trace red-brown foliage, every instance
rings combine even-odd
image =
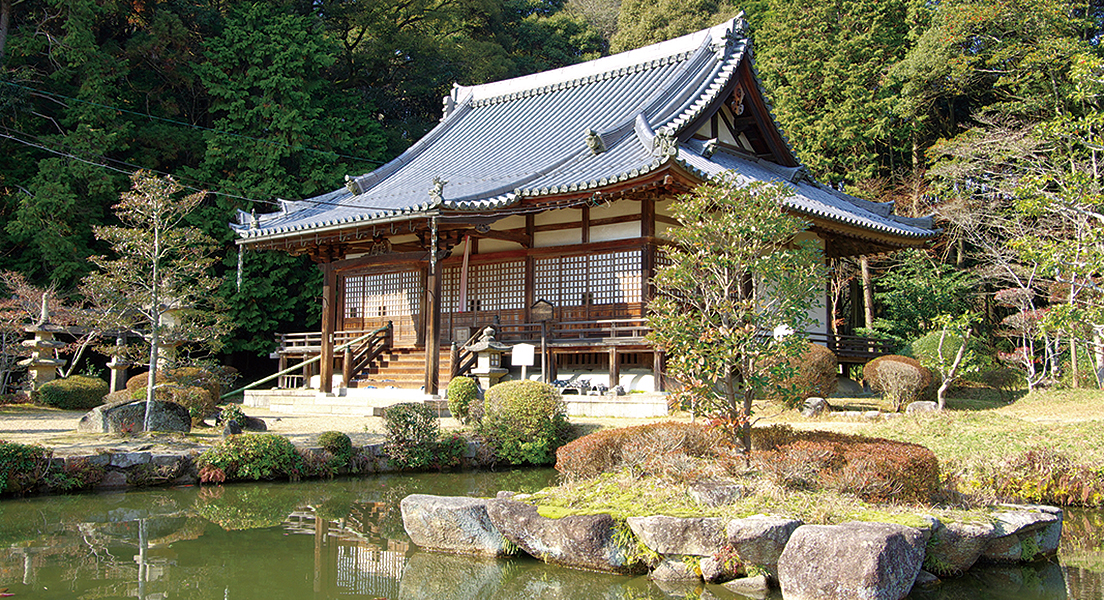
[[[932,451],[919,445],[876,438],[869,438],[825,432],[799,432],[799,440],[780,446],[774,450],[753,452],[753,459],[760,470],[775,483],[786,487],[806,489],[826,488],[853,494],[869,502],[926,502],[937,489],[940,482],[938,460]]]
[[[642,472],[665,470],[656,463],[676,455],[695,458],[716,457],[732,448],[720,433],[697,424],[665,422],[618,429],[602,430],[576,440],[558,449],[555,468],[567,479],[583,479],[627,468]]]

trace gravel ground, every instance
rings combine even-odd
[[[141,434],[93,434],[76,432],[76,426],[84,411],[66,411],[19,405],[15,406],[0,406],[0,440],[29,444],[40,444],[54,449],[56,456],[84,454],[101,450],[130,450],[178,451],[205,447],[218,442],[221,431],[215,427],[196,428],[188,435],[165,433]],[[301,446],[314,446],[321,432],[333,430],[346,433],[356,446],[382,442],[384,438],[383,418],[376,417],[282,414],[258,408],[244,407],[246,415],[263,418],[270,432],[282,435]],[[669,419],[643,419],[572,417],[570,422],[590,428],[623,427]],[[443,418],[440,425],[446,430],[459,428],[460,424],[453,418]],[[674,416],[675,420],[689,420],[684,416]]]

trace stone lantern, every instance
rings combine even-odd
[[[24,331],[34,334],[34,340],[24,340],[21,345],[32,348],[31,357],[20,361],[19,365],[27,367],[30,375],[29,390],[37,390],[44,384],[56,379],[57,369],[65,364],[65,360],[53,358],[53,352],[65,346],[64,342],[59,341],[53,336],[63,328],[50,324],[47,306],[47,296],[43,294],[41,314],[37,323],[25,327]]]
[[[493,327],[489,326],[483,330],[480,340],[465,348],[477,356],[476,366],[470,371],[477,379],[482,389],[486,390],[497,383],[509,371],[501,366],[502,354],[509,350],[511,346],[495,341],[494,336],[495,332]]]

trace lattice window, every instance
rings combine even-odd
[[[467,306],[459,307],[459,292],[462,267],[450,267],[443,270],[442,277],[442,310],[446,312],[468,311],[512,310],[525,308],[525,263],[521,261],[499,263],[489,263],[469,265],[467,287]]]
[[[592,304],[607,304],[637,302],[641,301],[641,292],[642,264],[640,251],[628,251],[589,256],[589,285],[592,296]]]
[[[522,260],[513,262],[482,264],[472,271],[469,277],[469,310],[508,310],[524,308],[525,298],[525,264]]]
[[[420,272],[416,271],[398,272],[345,277],[345,318],[373,318],[403,316],[411,316],[419,313],[422,290]]]
[[[351,276],[344,279],[344,312],[345,318],[362,318],[364,315],[363,311],[364,293],[364,276]]]
[[[543,299],[557,306],[561,305],[559,293],[560,269],[560,259],[558,258],[536,259],[534,268],[535,284],[534,296],[538,300]]]
[[[608,304],[642,302],[642,267],[641,250],[593,255],[569,256],[536,260],[535,269],[535,296],[539,299],[543,298],[558,306],[580,306],[586,304]]]
[[[461,267],[448,267],[442,269],[441,296],[441,308],[442,312],[455,312],[459,309],[457,307],[459,292],[459,286]]]

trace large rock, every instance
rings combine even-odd
[[[726,540],[745,564],[760,565],[774,573],[779,558],[793,532],[804,523],[798,520],[764,515],[754,515],[750,517],[730,521],[726,528]]]
[[[607,514],[569,516],[557,520],[540,516],[535,506],[509,499],[497,498],[487,501],[487,511],[491,522],[505,538],[532,556],[547,562],[569,567],[620,573],[634,572],[637,568],[630,563],[630,557],[614,541],[614,520]]]
[[[128,400],[128,401],[96,407],[84,415],[78,423],[77,430],[81,432],[100,433],[132,433],[142,431],[145,420],[146,404],[145,400]],[[187,432],[191,431],[191,417],[187,408],[174,402],[154,400],[149,405],[149,431],[166,431]]]
[[[462,497],[447,497],[416,494],[405,497],[400,503],[404,528],[414,544],[424,549],[454,553],[496,556],[512,554],[506,540],[489,518],[486,499]]]
[[[654,581],[700,581],[702,577],[696,572],[691,563],[689,563],[680,556],[669,556],[663,558],[650,573],[650,578]]]
[[[719,551],[723,546],[725,541],[723,520],[718,518],[681,518],[657,515],[645,517],[630,517],[625,520],[638,539],[650,549],[661,554],[673,554],[709,556]]]
[[[905,412],[908,413],[921,413],[938,412],[939,408],[937,403],[932,401],[916,401],[907,405]]]
[[[1063,514],[1060,508],[1038,505],[1002,505],[1002,510],[995,511],[991,515],[994,520],[995,530],[993,537],[986,546],[981,556],[986,561],[1003,563],[1032,561],[1044,557],[1054,555],[1057,551],[1061,536]]]
[[[794,531],[778,561],[778,574],[783,596],[788,600],[900,600],[908,594],[919,572],[924,555],[924,538],[918,530],[903,525],[879,523],[846,523],[834,526],[803,525]]]
[[[832,408],[830,404],[823,398],[819,397],[811,397],[806,399],[801,414],[806,417],[816,417],[827,412],[831,412]]]
[[[924,564],[924,568],[941,577],[956,576],[966,571],[977,561],[995,533],[996,528],[992,523],[986,522],[967,523],[947,522],[933,529],[931,541],[928,545]]]

